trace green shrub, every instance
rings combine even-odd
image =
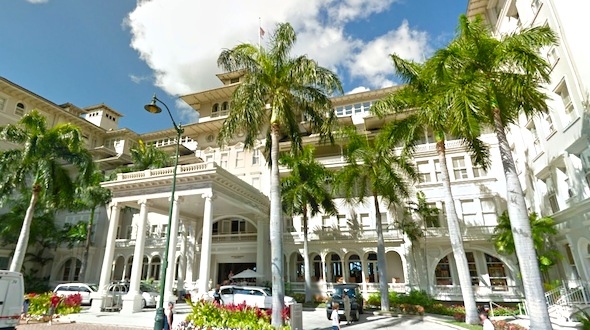
[[[381,304],[381,298],[380,293],[370,293],[367,299],[367,304],[373,306],[380,306]]]
[[[45,292],[47,293],[37,294],[31,293],[26,296],[30,301],[29,309],[27,314],[34,315],[38,315],[38,316],[47,314],[51,303],[50,300],[53,295],[53,292]],[[82,299],[80,294],[76,294],[63,297],[57,307],[55,314],[64,315],[75,313],[79,313],[81,309],[81,303]]]
[[[418,305],[422,306],[426,308],[430,307],[434,302],[433,298],[424,291],[422,290],[412,290],[407,294],[402,294],[397,296],[397,300],[391,303],[394,304],[401,304]]]
[[[292,296],[298,303],[304,303],[305,301],[305,294],[299,293],[293,293]]]

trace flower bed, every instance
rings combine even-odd
[[[199,329],[214,330],[220,329],[227,330],[257,329],[264,330],[275,330],[271,325],[271,310],[262,310],[256,307],[251,307],[244,304],[234,305],[220,305],[215,302],[210,302],[201,300],[196,302],[186,301],[191,305],[192,311],[175,329],[178,330],[201,330]],[[283,311],[283,320],[289,320],[288,308]],[[287,326],[282,329],[291,329]]]

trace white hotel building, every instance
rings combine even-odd
[[[227,279],[229,273],[251,268],[264,275],[263,284],[270,280],[269,201],[269,171],[261,151],[264,146],[263,136],[253,150],[246,150],[239,137],[222,149],[216,142],[217,134],[229,112],[231,95],[241,80],[236,73],[218,74],[222,87],[182,96],[182,100],[200,113],[199,122],[183,126],[175,197],[173,202],[169,263],[166,292],[169,297],[176,291],[194,290],[202,292]],[[584,83],[590,76],[590,64],[583,49],[585,39],[576,27],[584,20],[574,4],[546,0],[477,0],[468,2],[468,16],[480,14],[491,23],[494,31],[513,31],[523,26],[547,23],[560,35],[560,45],[546,51],[554,66],[551,85],[546,87],[552,97],[548,116],[526,120],[511,128],[510,138],[530,209],[544,215],[551,215],[558,221],[559,235],[555,243],[565,257],[552,274],[553,279],[575,279],[590,281],[590,179],[590,153],[588,149],[587,90]],[[131,281],[131,293],[124,298],[123,310],[131,312],[141,310],[141,297],[137,291],[141,280],[159,280],[171,201],[172,167],[122,174],[103,185],[113,192],[112,204],[98,210],[87,281],[99,283],[102,287],[111,282],[125,279]],[[475,166],[457,139],[447,141],[447,162],[477,301],[520,301],[523,297],[516,259],[497,254],[490,240],[498,215],[505,210],[505,182],[495,135],[486,132],[482,137],[490,146],[492,166],[487,172]],[[364,293],[377,291],[375,216],[371,203],[352,207],[337,199],[337,216],[315,216],[309,223],[311,274],[318,290],[325,292],[336,281],[361,283]],[[47,116],[49,123],[71,122],[81,127],[88,146],[100,167],[107,171],[130,163],[129,150],[140,138],[174,154],[175,129],[139,134],[117,126],[121,114],[104,104],[82,109],[70,104],[57,105],[10,81],[0,78],[0,125],[15,122],[26,112],[36,108]],[[411,288],[423,288],[440,300],[462,300],[444,214],[421,225],[426,235],[413,246],[394,225],[396,215],[383,205],[384,212],[387,277],[391,290],[405,291]],[[332,101],[340,123],[355,125],[358,131],[373,135],[385,122],[370,113],[371,103],[396,89],[395,87],[336,97]],[[415,185],[415,190],[424,192],[428,202],[443,210],[443,190],[432,136],[426,131],[414,159],[422,182]],[[284,247],[286,289],[303,292],[303,237],[301,219],[285,217]],[[75,281],[82,256],[82,247],[70,249],[64,246],[54,251],[52,263],[40,267],[39,273],[48,275],[51,284]],[[316,144],[316,158],[333,170],[345,165],[341,145],[320,145],[303,121],[304,143]],[[89,218],[89,211],[75,214],[60,214],[57,221],[75,223]],[[13,247],[0,248],[0,269],[8,264]],[[92,306],[101,307],[98,299]]]

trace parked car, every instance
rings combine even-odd
[[[265,287],[245,286],[228,285],[226,286],[220,286],[220,292],[223,305],[234,304],[239,304],[244,303],[249,306],[256,307],[263,309],[272,309],[272,294],[270,289]],[[284,299],[285,305],[288,306],[296,302],[294,298],[285,295]]]
[[[331,321],[332,305],[335,302],[339,304],[339,308],[338,313],[340,318],[344,318],[345,309],[344,311],[343,293],[347,293],[349,297],[351,306],[351,310],[350,315],[353,321],[358,321],[360,318],[360,314],[364,312],[363,298],[358,284],[351,283],[349,284],[334,284],[333,289],[330,293],[330,297],[327,302],[326,307],[327,318]]]
[[[63,296],[67,296],[75,294],[80,294],[82,298],[82,305],[89,305],[92,303],[91,294],[98,291],[98,287],[96,284],[80,283],[65,283],[57,285],[55,289],[53,290],[56,295]]]
[[[149,285],[145,283],[140,283],[140,290],[142,297],[142,308],[149,307],[155,307],[159,300],[159,293],[156,289]],[[129,283],[125,282],[115,283],[109,286],[109,291],[117,292],[115,294],[123,295],[127,293],[129,289]]]
[[[22,273],[3,270],[0,270],[0,296],[2,300],[0,303],[0,329],[15,329],[15,327],[18,323],[20,318],[23,305],[24,290],[23,277]]]

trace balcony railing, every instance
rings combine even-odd
[[[515,286],[473,286],[474,294],[477,299],[483,300],[492,298],[504,300],[520,300],[524,297],[521,287]],[[442,300],[461,300],[462,298],[461,287],[457,285],[435,285],[432,292],[435,299]]]
[[[375,241],[377,237],[377,233],[376,229],[362,229],[354,230],[347,228],[328,227],[324,228],[320,228],[313,230],[308,235],[308,241],[325,241],[329,240],[336,241],[344,240],[359,241]],[[403,235],[401,231],[396,229],[383,229],[383,235],[385,240],[403,240]],[[294,231],[284,235],[291,238],[295,243],[303,242],[304,236],[303,232]]]
[[[149,177],[171,175],[173,174],[174,167],[166,167],[168,168],[152,169],[143,171],[126,173],[117,173],[117,181],[127,180],[132,179],[140,179]],[[178,174],[194,172],[210,169],[214,169],[216,165],[214,162],[208,162],[206,163],[198,163],[178,166]]]
[[[495,226],[464,226],[461,230],[461,234],[464,240],[471,240],[484,239],[488,238],[492,236],[494,231]],[[449,235],[448,228],[440,227],[430,227],[425,229],[425,235],[426,239],[433,237],[448,237]]]

